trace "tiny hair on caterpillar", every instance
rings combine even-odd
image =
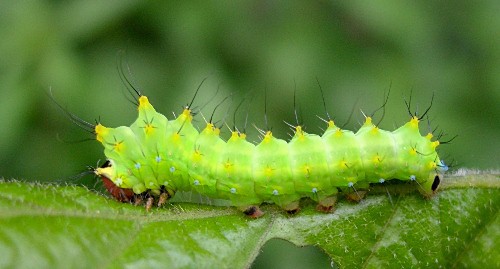
[[[220,128],[209,120],[200,132],[192,125],[194,114],[190,104],[185,106],[180,114],[171,119],[156,111],[147,97],[133,89],[132,93],[136,98],[138,117],[130,126],[106,127],[102,123],[91,124],[67,112],[74,122],[92,132],[103,146],[106,160],[103,165],[92,170],[101,179],[105,188],[118,201],[145,205],[148,212],[153,205],[162,206],[179,191],[192,191],[211,198],[226,200],[250,217],[256,218],[264,214],[258,206],[265,202],[270,202],[293,214],[299,210],[299,199],[308,198],[316,202],[318,211],[332,212],[339,194],[346,195],[348,199],[360,200],[372,184],[384,184],[389,180],[407,181],[414,185],[424,197],[429,198],[436,192],[444,174],[448,168],[438,155],[436,149],[440,144],[430,132],[422,137],[418,125],[431,106],[420,116],[411,112],[410,103],[406,103],[410,117],[409,121],[392,132],[380,129],[372,121],[371,116],[365,116],[364,122],[357,132],[341,129],[329,117],[325,120],[326,128],[322,135],[306,133],[301,125],[293,126],[294,133],[290,141],[276,138],[270,130],[259,130],[262,135],[261,141],[255,144],[247,141],[246,134],[235,127],[231,129],[230,138],[225,141],[220,136]]]

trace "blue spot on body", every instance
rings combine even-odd
[[[443,160],[440,160],[440,162],[438,166],[440,167],[439,169],[443,172],[444,172],[448,171],[449,167],[447,166]]]

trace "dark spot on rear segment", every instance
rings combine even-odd
[[[438,187],[440,183],[440,179],[439,175],[436,175],[434,179],[433,183],[431,187],[432,191],[436,191],[436,190]]]

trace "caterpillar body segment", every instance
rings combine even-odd
[[[224,148],[221,154],[221,161],[219,164],[217,172],[218,177],[217,186],[221,198],[230,200],[234,206],[246,210],[249,205],[259,205],[262,201],[255,191],[255,184],[253,180],[253,159],[250,157],[255,156],[255,145],[247,141],[242,135],[235,131],[233,131]]]
[[[418,125],[419,119],[414,116],[405,124],[393,132],[382,130],[373,124],[370,116],[356,133],[337,127],[333,121],[328,121],[328,127],[322,136],[306,133],[301,126],[295,127],[295,133],[290,142],[275,138],[270,130],[266,132],[258,146],[248,142],[244,135],[234,130],[227,142],[219,137],[220,130],[209,122],[200,133],[192,124],[192,113],[188,106],[176,119],[170,120],[156,111],[145,96],[140,96],[137,120],[129,127],[109,128],[99,124],[95,128],[96,138],[105,148],[104,152],[108,160],[102,167],[95,169],[95,173],[103,178],[106,188],[117,200],[127,202],[147,198],[148,207],[152,206],[153,197],[160,197],[157,204],[163,204],[178,191],[194,191],[209,197],[227,200],[250,216],[255,217],[262,215],[258,205],[264,202],[273,202],[289,212],[297,212],[300,198],[307,197],[318,202],[318,210],[327,212],[333,209],[339,191],[347,193],[352,199],[360,200],[371,183],[383,183],[388,180],[415,181],[419,191],[428,198],[435,192],[446,168],[440,160],[436,151],[439,141],[432,141],[432,135],[421,136]]]

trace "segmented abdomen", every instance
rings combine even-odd
[[[258,204],[265,201],[271,201],[285,208],[303,197],[309,197],[319,202],[335,195],[339,188],[367,187],[369,183],[382,183],[389,179],[412,180],[417,181],[423,195],[431,195],[435,189],[432,184],[439,171],[440,161],[435,149],[440,143],[431,141],[432,135],[421,136],[418,127],[418,118],[414,117],[407,123],[393,132],[381,130],[371,123],[371,118],[367,117],[363,126],[355,133],[336,127],[332,121],[328,121],[328,128],[322,136],[305,133],[300,126],[296,127],[295,134],[290,143],[276,138],[268,131],[259,144],[255,145],[245,140],[245,135],[234,131],[227,142],[219,138],[219,130],[210,122],[200,134],[191,124],[192,116],[188,108],[174,120],[170,121],[155,111],[145,96],[140,96],[139,118],[129,127],[107,128],[99,124],[96,128],[97,139],[105,146],[105,153],[112,166],[95,169],[97,174],[107,177],[120,188],[130,188],[138,194],[148,191],[158,195],[163,187],[173,193],[179,190],[192,190],[211,197],[231,200],[233,205],[241,207]]]

